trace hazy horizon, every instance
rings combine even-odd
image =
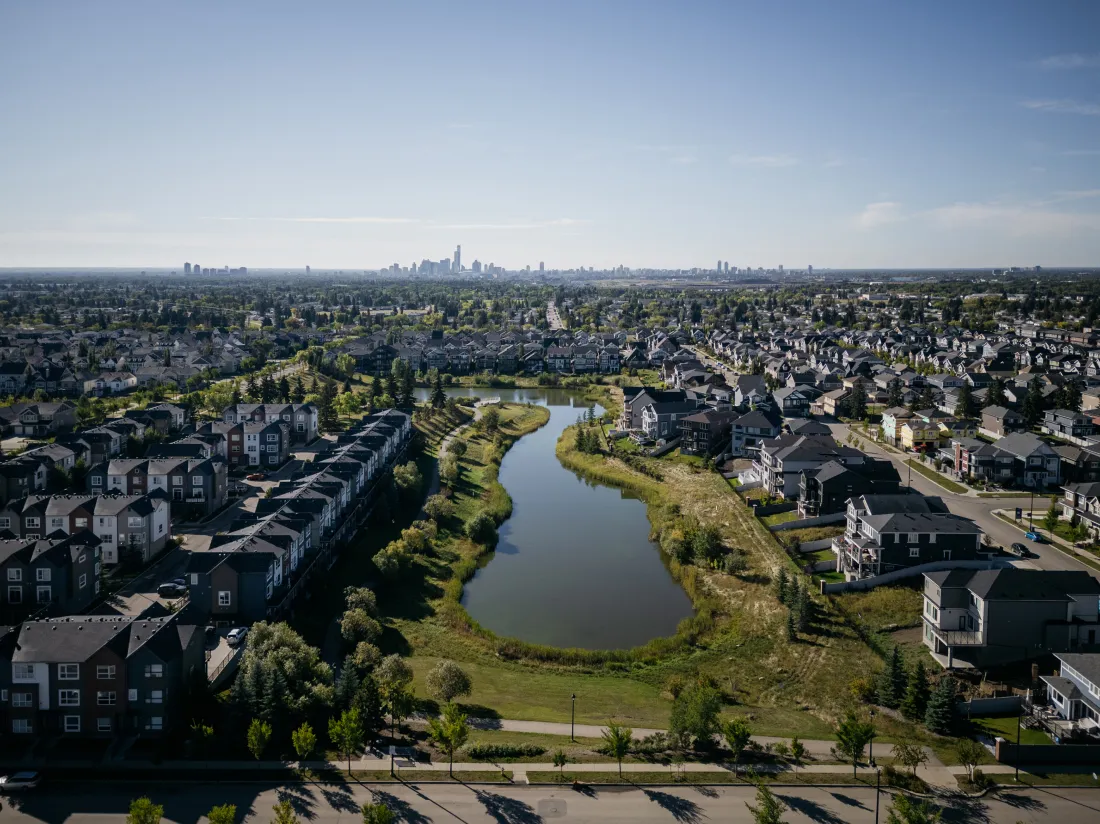
[[[427,0],[402,4],[241,2],[154,6],[134,2],[13,4],[0,6],[0,99],[9,127],[0,134],[0,267],[177,269],[186,261],[208,266],[363,270],[451,257],[461,243],[464,261],[520,268],[713,268],[718,259],[737,266],[860,270],[1087,266],[1100,262],[1100,8],[1095,3],[937,2],[908,6],[865,3],[563,2],[548,5]]]

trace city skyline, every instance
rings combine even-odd
[[[0,88],[0,104],[16,127],[1,134],[0,265],[23,267],[181,267],[184,259],[239,261],[256,270],[310,260],[317,269],[377,269],[452,254],[458,238],[482,259],[511,268],[713,268],[714,262],[815,261],[819,268],[1090,266],[1100,258],[1100,56],[1092,39],[1100,14],[1092,3],[926,4],[917,9],[802,2],[778,8],[703,2],[676,5],[563,3],[544,10],[485,2],[461,7],[426,2],[398,8],[334,4],[326,16],[280,4],[154,8],[126,3],[4,6],[0,11],[0,66],[13,81]],[[457,51],[416,48],[429,42],[459,42]]]

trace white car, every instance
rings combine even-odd
[[[236,646],[243,642],[248,631],[247,627],[232,628],[227,635],[227,643],[231,646]]]
[[[0,777],[0,792],[13,792],[27,789],[31,789],[37,786],[40,780],[40,776],[37,772],[27,771]]]

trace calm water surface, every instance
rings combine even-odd
[[[649,526],[643,502],[617,489],[587,482],[560,465],[554,451],[559,435],[585,410],[584,400],[567,391],[551,389],[453,389],[448,394],[499,397],[504,401],[531,402],[547,406],[552,414],[548,425],[518,441],[505,456],[498,478],[513,499],[513,515],[499,529],[500,540],[495,553],[466,585],[462,604],[479,623],[499,634],[541,644],[599,649],[617,649],[640,645],[653,638],[673,634],[679,621],[692,614],[691,600],[666,570],[658,547],[648,539]]]

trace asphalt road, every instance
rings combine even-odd
[[[102,782],[45,785],[20,797],[6,797],[0,820],[6,824],[45,822],[52,824],[123,824],[130,800],[145,794],[164,807],[165,824],[198,824],[214,804],[235,803],[238,821],[267,822],[273,818],[272,807],[279,799],[289,799],[303,824],[359,824],[361,803],[371,800],[384,800],[404,823],[455,822],[462,824],[538,824],[542,822],[671,822],[692,823],[753,821],[745,803],[754,800],[752,787],[594,787],[582,793],[567,787],[508,785],[423,784],[417,785],[292,785],[284,787],[261,783],[138,783]],[[1100,791],[1055,788],[1050,790],[1007,790],[997,798],[956,801],[946,808],[943,821],[991,824],[1052,821],[1068,824],[1100,821]],[[783,818],[787,823],[869,824],[875,820],[875,790],[866,787],[778,788],[774,790],[790,810]],[[879,820],[885,822],[891,796],[883,792]]]

